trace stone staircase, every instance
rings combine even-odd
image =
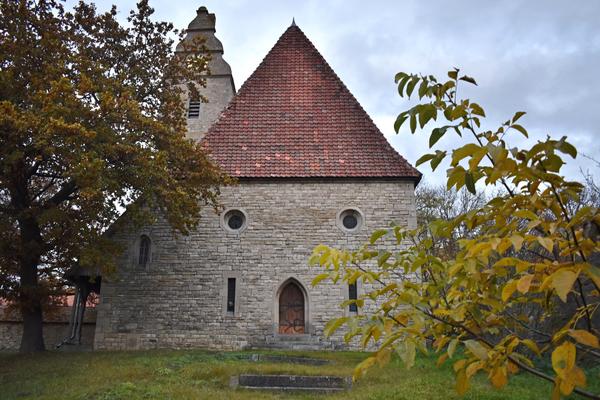
[[[312,351],[327,350],[334,350],[339,348],[342,346],[331,341],[325,340],[321,337],[308,334],[296,334],[292,335],[278,334],[267,336],[266,335],[264,344],[257,346],[258,348],[288,350]]]

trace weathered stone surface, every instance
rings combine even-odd
[[[278,291],[287,280],[293,279],[302,286],[305,296],[306,333],[321,337],[326,322],[347,312],[338,305],[348,297],[348,285],[324,283],[312,288],[310,282],[321,270],[308,266],[308,259],[314,247],[321,243],[346,248],[355,248],[364,243],[375,229],[388,226],[392,221],[413,228],[416,223],[413,181],[360,180],[269,180],[242,181],[236,186],[223,188],[221,198],[224,209],[239,208],[247,215],[247,228],[237,235],[224,229],[220,216],[207,207],[204,211],[198,229],[187,236],[174,237],[171,229],[163,219],[136,232],[119,232],[116,237],[128,250],[119,258],[119,275],[103,279],[94,344],[97,349],[129,349],[206,347],[224,349],[261,347],[277,334],[278,320]],[[336,224],[337,214],[347,208],[358,208],[364,216],[362,228],[353,233],[344,232]],[[137,266],[138,239],[141,234],[147,234],[152,240],[151,261],[144,269]],[[229,276],[237,279],[235,313],[226,313],[226,283]],[[341,334],[330,339],[332,349],[341,347]],[[367,303],[360,312],[369,312],[375,305]],[[359,286],[359,293],[366,289]]]

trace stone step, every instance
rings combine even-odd
[[[318,336],[307,334],[299,334],[289,335],[282,334],[278,335],[266,336],[266,341],[271,343],[276,342],[307,342],[316,343],[321,342],[321,338]]]
[[[329,340],[325,340],[319,336],[306,334],[288,335],[276,334],[274,335],[266,336],[264,343],[253,346],[253,348],[280,350],[318,351],[321,350],[333,350],[339,347]]]
[[[252,354],[250,358],[253,361],[259,362],[258,361],[274,363],[289,363],[293,364],[316,365],[323,365],[330,364],[330,360],[317,358],[303,357],[284,355],[260,354]]]
[[[328,344],[292,343],[291,343],[271,343],[258,347],[263,349],[280,350],[286,350],[309,351],[332,350],[334,345]]]
[[[241,375],[232,377],[230,384],[233,387],[238,387],[250,389],[268,390],[326,392],[331,392],[347,390],[351,387],[351,381],[349,378],[336,376],[307,376],[285,375],[265,375],[243,374]]]

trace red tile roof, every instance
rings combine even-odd
[[[209,130],[204,140],[213,160],[232,176],[243,178],[289,177],[405,177],[418,180],[422,175],[394,150],[364,110],[309,40],[297,26],[293,25],[287,29],[251,76],[244,84],[217,121]]]

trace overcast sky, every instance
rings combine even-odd
[[[398,113],[411,105],[397,95],[393,76],[399,71],[445,76],[446,70],[455,66],[478,81],[480,87],[461,91],[485,107],[492,127],[522,110],[528,113],[521,121],[531,133],[531,142],[549,135],[558,138],[566,134],[580,152],[600,160],[600,83],[597,76],[600,66],[600,1],[595,0],[451,1],[351,1],[345,0],[323,1],[287,1],[209,0],[201,2],[170,0],[150,0],[158,19],[173,22],[176,27],[185,28],[194,17],[197,7],[204,5],[217,16],[217,35],[223,43],[226,59],[232,67],[237,90],[250,75],[294,18],[298,24],[370,115],[395,148],[413,164],[427,149],[427,136],[425,132],[413,136],[403,129],[398,135],[393,132],[393,123]],[[579,167],[600,178],[600,168],[580,155],[576,161],[569,161],[565,173],[572,178],[580,178]],[[445,176],[444,167],[432,174],[428,166],[420,166],[428,182],[441,183]],[[133,0],[116,2],[122,16],[136,4]],[[456,146],[456,139],[452,136],[439,142],[443,147]],[[114,1],[95,1],[100,10],[107,9]]]

